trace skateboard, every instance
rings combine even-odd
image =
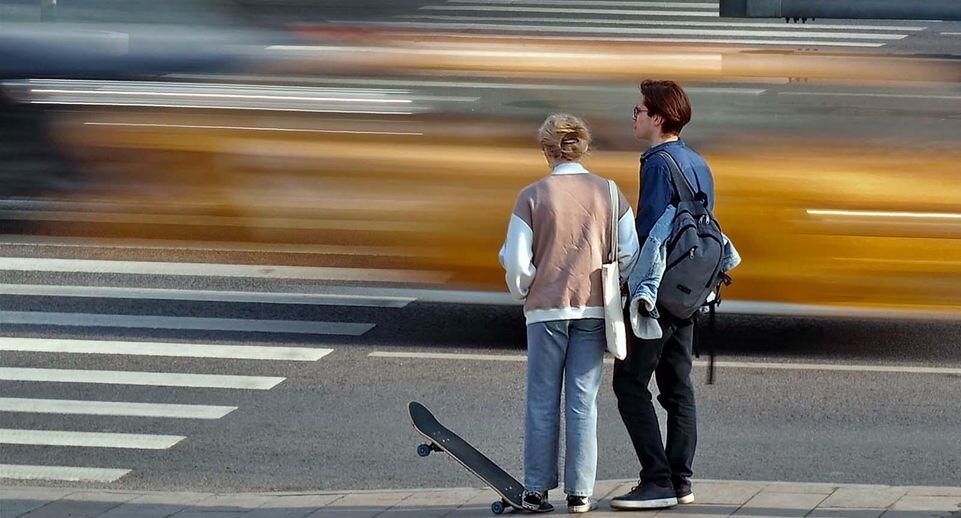
[[[442,425],[427,408],[418,402],[413,401],[407,406],[413,427],[430,442],[417,446],[417,454],[423,458],[436,451],[443,451],[492,488],[502,499],[491,504],[491,511],[495,514],[499,515],[509,508],[515,511],[525,511],[522,506],[524,486],[478,450],[455,433]]]

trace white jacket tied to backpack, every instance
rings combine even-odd
[[[628,280],[630,296],[629,306],[631,327],[635,335],[644,339],[656,339],[662,336],[661,328],[657,321],[659,317],[656,305],[658,291],[666,266],[668,240],[677,208],[669,204],[651,230],[641,249],[637,262]],[[740,264],[741,258],[729,238],[725,234],[723,256],[720,271],[726,273]]]

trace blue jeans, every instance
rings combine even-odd
[[[534,323],[527,326],[528,351],[527,394],[524,447],[525,488],[529,490],[543,491],[557,488],[560,421],[560,399],[562,384],[565,385],[565,413],[566,431],[565,466],[565,492],[570,495],[592,496],[596,477],[597,455],[597,396],[603,375],[603,355],[606,348],[604,320],[592,319],[562,320]]]

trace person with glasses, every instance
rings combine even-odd
[[[612,499],[610,506],[617,509],[655,509],[694,502],[694,496],[690,480],[697,439],[696,410],[693,386],[691,380],[694,328],[693,317],[680,319],[658,309],[656,323],[660,328],[660,338],[642,339],[628,332],[628,353],[626,359],[615,361],[613,383],[620,415],[626,427],[641,466],[639,483],[628,493]],[[636,229],[641,244],[645,243],[659,219],[672,203],[676,193],[669,167],[661,151],[670,153],[691,185],[706,196],[709,208],[713,211],[714,199],[713,175],[705,159],[680,139],[681,130],[690,121],[692,110],[688,96],[676,82],[646,80],[640,84],[640,94],[633,109],[633,135],[650,146],[641,156],[641,182]],[[667,412],[667,445],[662,442],[660,429],[648,385],[654,375],[659,391],[658,402]]]
[[[524,450],[524,509],[536,512],[552,511],[547,492],[559,486],[558,463],[561,407],[565,415],[564,484],[568,512],[583,513],[596,508],[593,495],[597,464],[597,396],[603,376],[603,357],[606,347],[601,271],[602,263],[607,262],[612,243],[613,200],[617,199],[617,258],[622,284],[629,276],[639,252],[633,212],[625,196],[606,179],[591,173],[580,163],[592,140],[585,122],[569,114],[553,114],[544,121],[538,133],[540,147],[551,173],[520,191],[509,221],[506,239],[499,256],[511,295],[524,302],[528,350]]]

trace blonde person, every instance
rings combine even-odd
[[[565,385],[564,403],[566,434],[564,481],[568,512],[587,512],[597,507],[592,497],[596,475],[597,453],[597,396],[603,373],[605,342],[600,271],[610,252],[612,203],[608,180],[591,173],[579,163],[589,149],[591,134],[582,120],[569,114],[553,114],[547,118],[538,131],[539,144],[552,173],[522,190],[516,200],[500,259],[511,294],[524,302],[528,351],[524,454],[524,508],[544,513],[553,510],[547,492],[558,487],[558,471],[561,389]],[[640,251],[631,207],[618,188],[618,258],[622,283],[629,275]]]

